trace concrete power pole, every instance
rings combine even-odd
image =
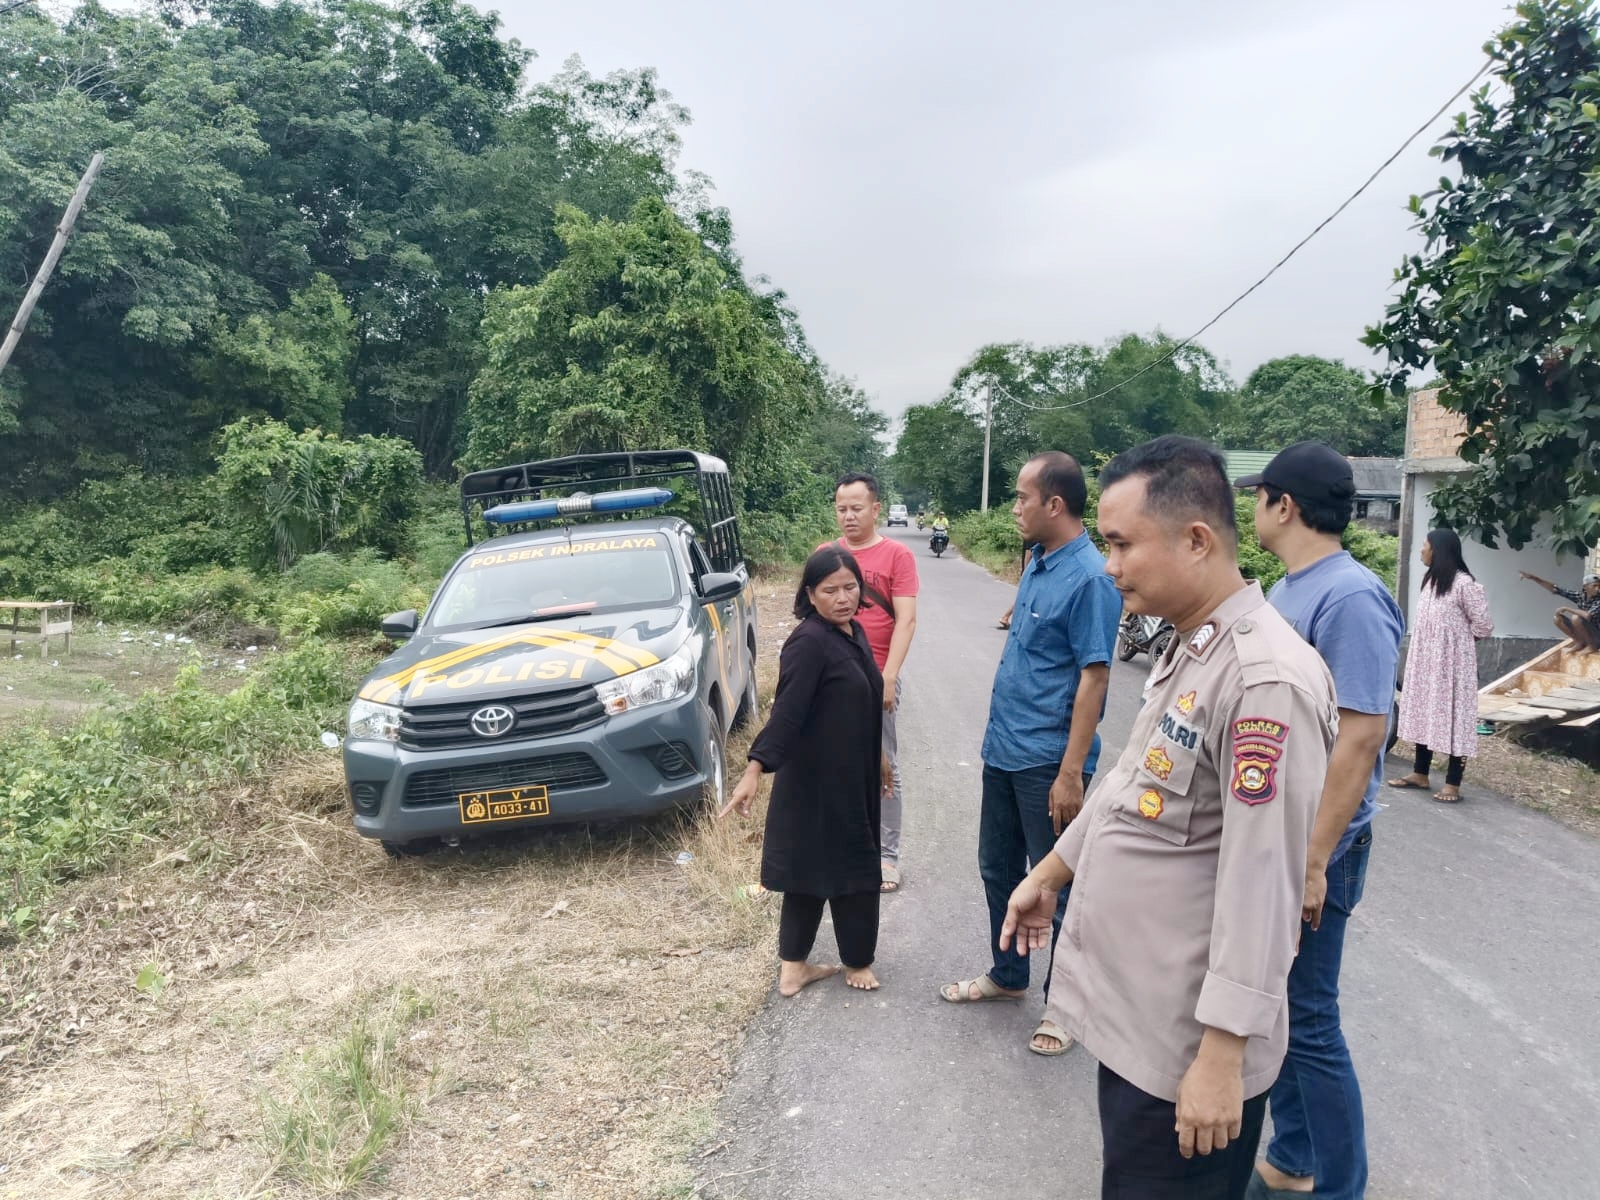
[[[90,190],[102,166],[104,155],[98,151],[92,158],[56,230],[55,237],[12,322],[3,344],[0,344],[0,372],[5,368],[18,342],[35,306],[63,251],[69,235]]]
[[[978,503],[978,512],[989,512],[989,430],[994,424],[995,392],[994,378],[990,380],[984,390],[984,493]]]

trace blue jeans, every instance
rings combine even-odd
[[[1267,1162],[1287,1175],[1314,1179],[1316,1200],[1362,1200],[1368,1181],[1368,1168],[1361,1091],[1340,1023],[1338,988],[1346,924],[1363,891],[1372,837],[1370,826],[1327,869],[1328,891],[1319,930],[1303,923],[1299,951],[1288,978],[1289,1036],[1287,1057],[1268,1100],[1275,1133],[1266,1153]]]
[[[999,948],[999,939],[1010,896],[1031,868],[1051,852],[1057,841],[1049,813],[1049,790],[1060,770],[1055,764],[1009,772],[987,765],[983,767],[979,844],[979,867],[989,910],[993,965],[988,975],[998,987],[1019,991],[1029,987],[1031,957]],[[1053,925],[1051,960],[1070,892],[1070,883],[1059,895]],[[1050,962],[1046,962],[1045,988],[1047,993]],[[1085,790],[1093,776],[1084,775]]]

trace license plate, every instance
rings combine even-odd
[[[546,816],[550,814],[548,788],[544,785],[530,785],[518,787],[458,794],[462,824],[486,823]]]

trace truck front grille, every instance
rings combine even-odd
[[[422,750],[474,747],[573,733],[604,721],[605,712],[592,686],[583,686],[514,697],[478,700],[473,702],[412,707],[402,710],[400,740],[406,748]],[[498,738],[485,738],[472,731],[471,716],[488,705],[503,705],[515,711],[516,722],[510,731]]]
[[[544,785],[554,792],[604,784],[608,777],[587,753],[574,752],[553,755],[525,757],[499,762],[419,772],[407,780],[403,803],[413,807],[456,804],[460,793],[533,785]]]

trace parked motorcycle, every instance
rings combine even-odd
[[[930,536],[929,545],[936,557],[940,557],[949,544],[949,536],[947,531],[936,528]]]
[[[1130,661],[1140,652],[1147,652],[1153,660],[1159,659],[1166,650],[1176,630],[1170,623],[1155,616],[1130,613],[1125,613],[1120,623],[1117,635],[1117,655],[1120,661]]]

